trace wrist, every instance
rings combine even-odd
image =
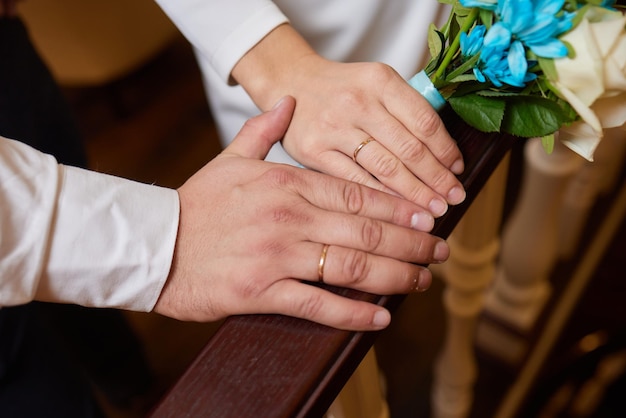
[[[258,107],[264,111],[268,110],[282,97],[289,95],[296,97],[295,90],[295,80],[299,73],[298,68],[309,59],[322,59],[290,25],[285,24],[278,27],[271,32],[244,56],[233,68],[232,76],[246,91]]]

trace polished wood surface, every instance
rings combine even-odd
[[[299,319],[276,315],[247,315],[228,318],[176,384],[152,413],[153,417],[201,416],[206,417],[321,417],[325,412],[374,342],[379,333],[345,332]],[[468,127],[449,111],[443,111],[442,116],[451,134],[456,138],[465,158],[466,170],[460,177],[466,189],[468,197],[464,203],[450,209],[448,213],[437,221],[433,233],[443,238],[447,238],[500,161],[517,140],[513,137],[497,134],[483,134]],[[401,295],[383,296],[325,286],[329,290],[344,296],[385,306],[393,312],[405,297]]]

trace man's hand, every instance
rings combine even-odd
[[[364,186],[308,170],[262,161],[272,144],[283,137],[295,108],[294,98],[286,97],[270,111],[248,121],[235,140],[224,152],[193,176],[179,189],[181,212],[173,264],[169,277],[155,308],[156,312],[183,320],[213,321],[230,315],[252,313],[278,313],[307,319],[338,328],[356,330],[377,330],[389,325],[390,315],[384,308],[364,302],[347,299],[307,283],[318,281],[321,275],[325,283],[380,294],[394,294],[426,290],[433,277],[428,269],[419,265],[444,261],[450,253],[446,242],[428,233],[433,225],[433,216],[414,203]]]

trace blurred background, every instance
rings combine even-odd
[[[89,168],[143,182],[175,188],[221,151],[192,49],[152,0],[64,1],[26,0],[19,3],[19,11],[39,52],[59,84],[72,110],[87,152]],[[441,300],[444,284],[436,279],[431,289],[423,294],[409,296],[394,317],[391,327],[382,334],[376,345],[379,364],[384,376],[392,418],[424,417],[429,415],[430,389],[433,364],[443,340],[445,321]],[[149,409],[177,379],[220,324],[183,323],[154,314],[124,313],[132,328],[139,338],[153,377],[150,389],[124,405],[114,404],[94,387],[104,409],[111,418],[130,418],[144,416]],[[579,303],[556,347],[549,364],[555,365],[566,358],[581,358],[580,341],[591,335],[599,342],[608,342],[625,323],[626,309],[622,301],[626,286],[622,269],[625,230],[622,224],[615,241],[603,260],[585,299]],[[478,352],[480,370],[473,417],[489,417],[518,371],[513,367],[507,367]],[[571,274],[566,264],[556,269],[554,282],[559,284],[559,275]],[[554,414],[546,416],[570,416]]]

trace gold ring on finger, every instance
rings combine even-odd
[[[328,244],[324,244],[319,261],[318,266],[318,280],[320,283],[324,283],[324,268],[326,260],[326,258],[329,246]]]
[[[369,138],[363,141],[358,145],[354,151],[353,156],[353,160],[356,164],[357,162],[357,156],[360,151],[369,143],[376,140],[373,139],[375,138],[370,137]]]

